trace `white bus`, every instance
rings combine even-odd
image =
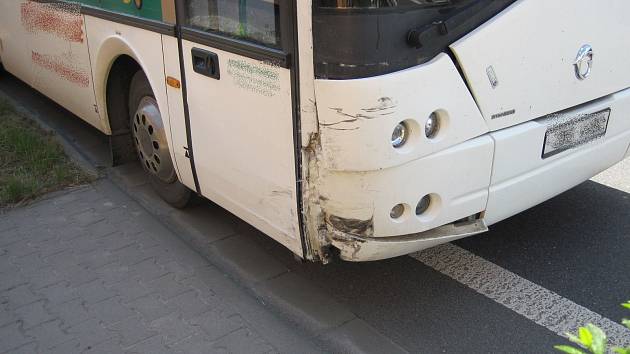
[[[267,234],[304,259],[326,262],[335,257],[350,261],[367,261],[397,256],[486,231],[489,226],[544,201],[584,181],[628,156],[630,145],[630,2],[626,0],[501,0],[88,0],[74,1],[1,0],[0,5],[0,61],[5,69],[109,136],[113,165],[139,159],[158,195],[175,206],[184,207],[193,193],[210,199]]]

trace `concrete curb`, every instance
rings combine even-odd
[[[136,185],[137,181],[127,169],[122,173],[117,168],[109,170],[108,177],[121,189],[154,215],[158,215],[164,224],[211,263],[224,271],[248,292],[265,304],[283,314],[288,320],[314,336],[319,343],[339,353],[407,353],[404,349],[379,332],[315,286],[293,273],[259,246],[249,237],[237,232],[222,232],[215,238],[209,238],[205,232],[184,219],[185,212],[175,210],[159,199],[147,185],[143,188]]]
[[[223,210],[225,220],[209,222],[205,217],[194,218],[190,215],[194,210],[185,212],[174,209],[161,200],[150,188],[143,176],[141,166],[127,165],[114,168],[98,169],[95,161],[91,161],[72,140],[61,131],[52,127],[41,117],[4,93],[0,91],[0,97],[14,104],[19,113],[34,120],[48,131],[55,132],[57,138],[67,155],[96,177],[105,176],[149,212],[159,217],[163,225],[176,234],[195,251],[223,271],[247,292],[264,304],[283,314],[289,322],[298,326],[315,339],[320,345],[339,353],[408,353],[404,349],[383,335],[320,289],[293,273],[255,242],[254,238],[259,236],[237,230],[240,222],[241,228],[247,229],[239,219]],[[212,229],[212,236],[208,233]]]

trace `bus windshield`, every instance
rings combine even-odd
[[[316,0],[313,12],[313,28],[315,73],[318,78],[331,79],[350,79],[380,75],[404,69],[427,62],[440,53],[448,50],[448,46],[501,11],[516,0]]]

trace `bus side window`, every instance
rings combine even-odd
[[[187,11],[185,25],[200,30],[214,32],[236,38],[262,44],[269,47],[280,48],[281,44],[279,0],[185,0]]]

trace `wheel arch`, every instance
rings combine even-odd
[[[191,190],[179,182],[180,178],[172,148],[169,103],[166,81],[163,40],[161,34],[134,27],[117,24],[110,24],[95,19],[91,26],[93,33],[90,43],[92,47],[92,65],[96,99],[104,132],[110,136],[111,164],[118,165],[137,160],[137,152],[131,137],[129,104],[133,78],[138,71],[143,73],[158,105],[165,132],[166,141],[177,179],[172,183],[161,183],[150,176],[148,180],[161,197],[175,207],[184,207],[191,198]]]
[[[110,138],[111,164],[116,165],[125,163],[135,158],[135,153],[130,141],[128,122],[129,117],[128,104],[129,89],[132,77],[137,71],[141,70],[147,78],[153,91],[157,94],[158,84],[149,69],[143,56],[134,49],[133,45],[118,35],[114,35],[102,40],[93,63],[93,70],[96,100],[99,107],[102,129]],[[168,111],[166,103],[156,97],[163,113]]]

